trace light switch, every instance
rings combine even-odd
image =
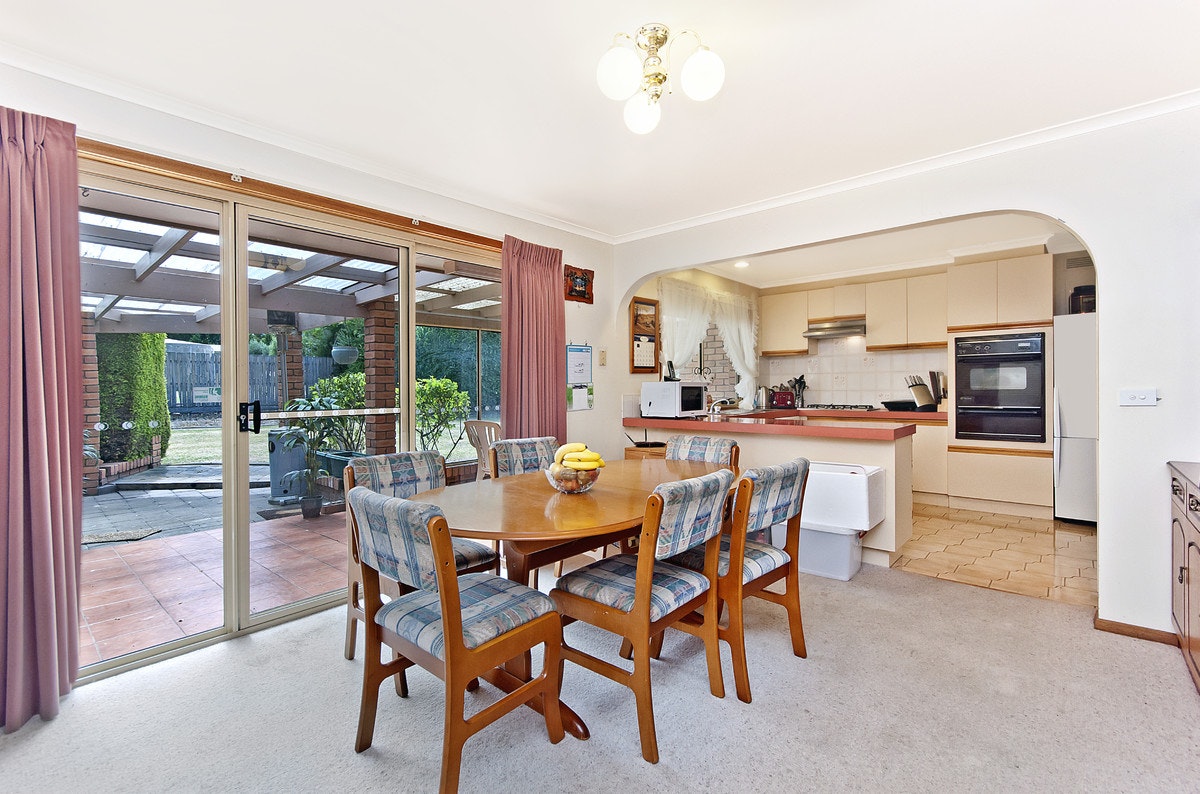
[[[1119,392],[1119,406],[1155,406],[1158,400],[1157,391],[1154,387],[1146,389],[1121,389]]]

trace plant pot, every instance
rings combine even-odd
[[[322,496],[305,496],[300,499],[301,515],[306,519],[316,518],[320,516],[323,500]]]

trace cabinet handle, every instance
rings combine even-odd
[[[1171,483],[1171,491],[1174,496],[1182,496],[1184,490],[1182,485],[1180,481],[1176,478],[1172,478]]]
[[[1188,510],[1192,512],[1200,512],[1200,500],[1194,495],[1189,494],[1188,501]]]

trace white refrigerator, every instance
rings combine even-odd
[[[1053,352],[1054,381],[1053,396],[1054,515],[1059,518],[1095,522],[1097,517],[1098,357],[1096,313],[1085,313],[1054,317]]]

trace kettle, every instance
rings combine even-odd
[[[767,408],[770,404],[770,391],[765,387],[759,387],[756,394],[755,403],[755,408]]]

